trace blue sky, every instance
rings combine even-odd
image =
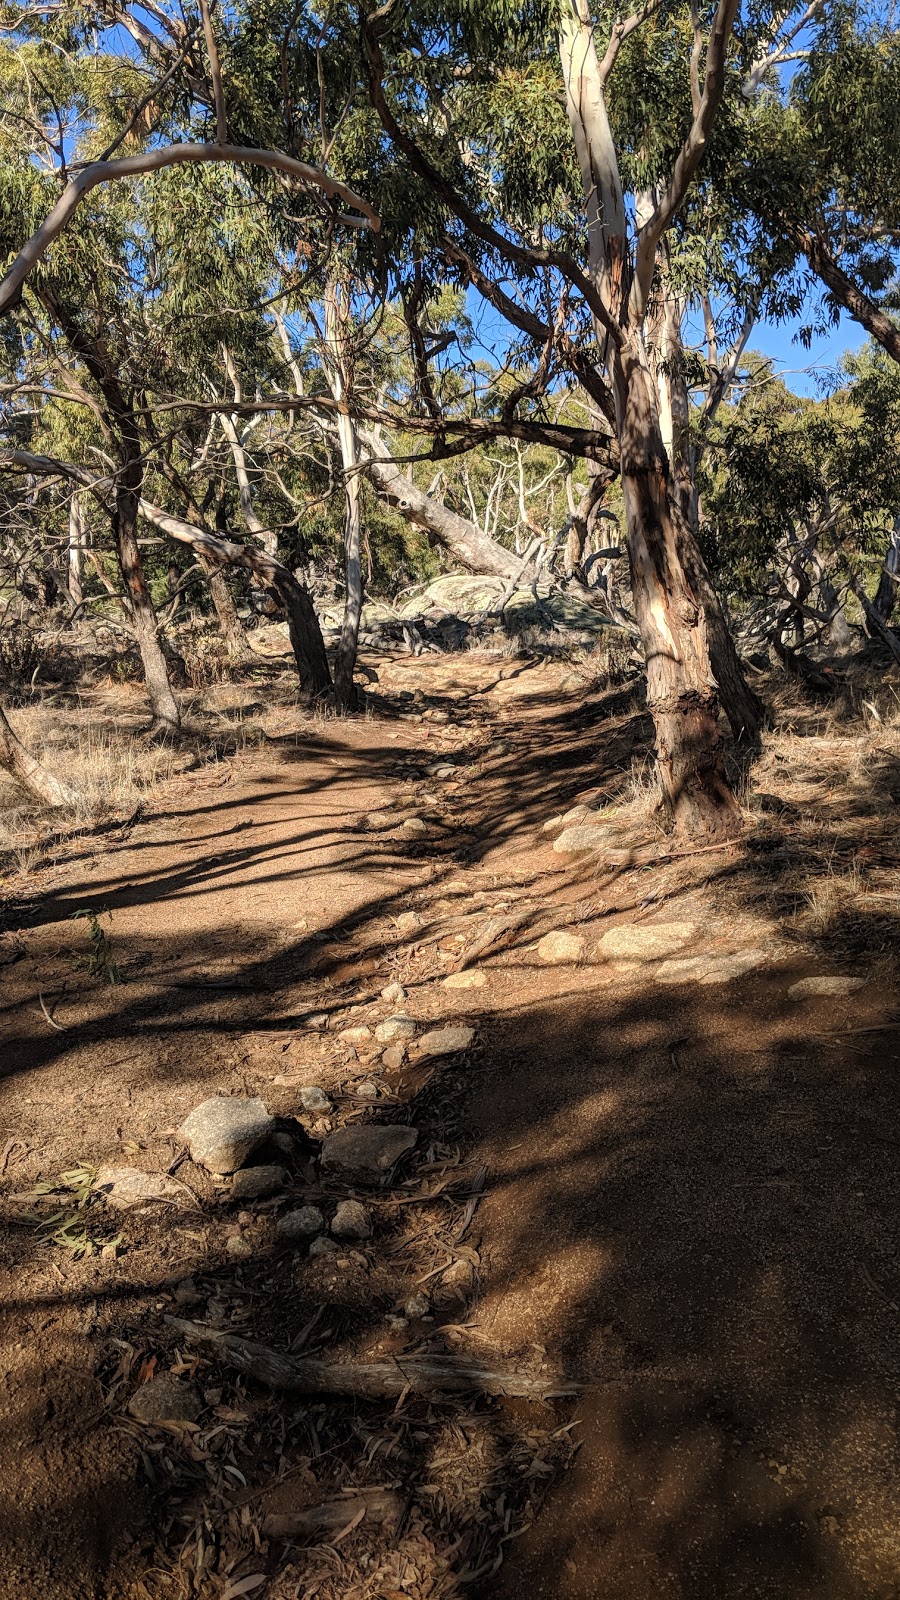
[[[815,337],[809,350],[795,340],[796,332],[809,317],[798,318],[779,324],[761,323],[755,328],[749,342],[749,348],[771,357],[788,387],[798,394],[815,396],[821,392],[824,380],[834,371],[840,357],[845,351],[857,349],[866,342],[867,335],[860,325],[842,313],[840,324],[823,337]]]

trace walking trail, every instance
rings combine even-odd
[[[562,1600],[859,1600],[900,1595],[900,1312],[896,950],[897,830],[882,825],[871,771],[847,761],[852,739],[793,733],[787,761],[767,756],[783,809],[761,813],[739,848],[687,854],[660,836],[624,787],[646,729],[625,690],[587,700],[567,692],[562,668],[466,657],[378,662],[377,715],[350,724],[298,720],[227,763],[183,774],[120,828],[70,842],[6,908],[2,959],[3,1381],[0,1391],[0,1513],[7,1556],[0,1594],[23,1600],[136,1600],[140,1596],[520,1596]],[[376,1232],[354,1251],[309,1261],[271,1246],[279,1200],[237,1214],[183,1155],[176,1129],[212,1093],[260,1096],[285,1128],[298,1116],[313,1142],[328,1134],[297,1099],[302,1085],[321,1085],[338,1119],[406,1121],[418,1130],[418,1153],[368,1204]],[[313,1408],[241,1381],[172,1335],[169,1314],[344,1358],[443,1349],[580,1385],[577,1395],[541,1400],[321,1402]],[[112,1214],[97,1204],[94,1249],[82,1256],[28,1222],[36,1184],[110,1163],[185,1180],[199,1210]],[[390,1484],[405,1497],[404,1525],[390,1539],[365,1516],[339,1542],[265,1539],[257,1513],[309,1504],[328,1477],[333,1489]],[[849,932],[806,938],[791,910],[814,863],[870,857],[874,887]],[[126,1410],[138,1381],[165,1369],[200,1385],[207,1411],[186,1435],[140,1426]],[[475,1030],[464,1052],[384,1058],[374,1027],[401,1011],[423,1032],[450,1023]],[[546,823],[582,802],[596,812],[608,846],[591,856],[559,853]],[[81,966],[88,913],[99,917],[119,983]],[[327,1192],[309,1161],[293,1169],[295,1203]],[[430,1302],[424,1327],[402,1307],[423,1285]]]

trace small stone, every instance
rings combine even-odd
[[[390,1045],[383,1053],[381,1059],[384,1067],[389,1071],[396,1071],[402,1066],[406,1056],[406,1046],[400,1043]]]
[[[193,1161],[214,1173],[231,1173],[240,1168],[252,1153],[274,1130],[275,1120],[259,1098],[213,1096],[195,1109],[178,1130],[178,1137],[187,1144]]]
[[[636,959],[640,961],[655,960],[668,956],[673,949],[678,949],[691,939],[695,931],[695,924],[690,922],[671,922],[655,924],[624,924],[607,930],[599,941],[598,947],[603,956],[610,959]]]
[[[582,936],[561,930],[549,933],[540,940],[537,946],[537,953],[540,960],[546,965],[560,965],[576,963],[583,958],[585,950],[585,942]]]
[[[581,823],[574,826],[566,826],[553,843],[553,852],[566,855],[576,855],[590,854],[602,851],[609,846],[609,832],[605,826],[595,824]]]
[[[364,1080],[354,1086],[354,1096],[370,1099],[376,1099],[378,1096],[378,1087],[376,1083],[371,1080]]]
[[[363,1046],[372,1039],[372,1031],[367,1025],[361,1025],[343,1029],[338,1036],[341,1041],[356,1047]]]
[[[309,1256],[313,1258],[330,1255],[335,1255],[339,1253],[339,1247],[334,1240],[323,1234],[313,1240],[309,1248]]]
[[[424,1056],[442,1056],[467,1050],[475,1038],[475,1029],[465,1025],[449,1025],[442,1028],[432,1030],[425,1034],[419,1042],[419,1053]]]
[[[562,815],[557,815],[545,821],[541,831],[546,834],[557,833],[562,830],[564,824]]]
[[[412,933],[418,930],[422,924],[422,918],[416,911],[408,911],[398,915],[396,919],[396,924],[398,931],[404,934]]]
[[[293,1159],[298,1151],[294,1140],[290,1134],[285,1131],[276,1131],[270,1138],[268,1142],[271,1148],[280,1155],[288,1159]]]
[[[822,998],[840,996],[853,993],[864,986],[867,981],[865,977],[848,975],[820,975],[802,979],[790,986],[787,993],[791,999]]]
[[[563,827],[570,827],[597,815],[587,803],[579,803],[561,815]]]
[[[458,990],[480,988],[487,985],[487,975],[481,969],[471,969],[449,974],[442,982],[445,988]]]
[[[128,1405],[129,1414],[140,1422],[148,1424],[180,1424],[196,1422],[203,1409],[203,1401],[196,1388],[169,1373],[158,1373],[140,1386],[132,1397]]]
[[[325,1115],[331,1112],[333,1108],[332,1102],[319,1085],[302,1085],[299,1090],[299,1096],[301,1104],[304,1110],[312,1114],[321,1114]]]
[[[285,1213],[279,1220],[276,1226],[276,1236],[282,1243],[301,1243],[324,1231],[326,1225],[324,1215],[318,1207],[308,1205]]]
[[[406,1317],[393,1314],[389,1314],[385,1319],[386,1325],[392,1332],[403,1332],[408,1326],[408,1321]]]
[[[185,1186],[166,1176],[141,1171],[133,1168],[104,1166],[97,1171],[92,1193],[104,1198],[115,1210],[131,1210],[155,1203],[161,1203],[196,1209],[197,1201]]]
[[[252,1255],[253,1249],[251,1241],[239,1233],[229,1237],[226,1242],[226,1252],[233,1257],[245,1258]]]
[[[399,832],[412,836],[419,836],[428,833],[428,826],[423,819],[417,816],[411,816],[404,821],[400,826]]]
[[[398,1160],[415,1146],[418,1135],[414,1128],[396,1125],[359,1124],[336,1131],[324,1141],[321,1158],[323,1167],[332,1173],[370,1183],[376,1183],[388,1174]]]
[[[297,1083],[297,1074],[291,1074],[279,1073],[274,1076],[272,1080],[273,1087],[294,1087]],[[273,1141],[277,1135],[271,1135]]]
[[[279,1165],[266,1165],[246,1168],[236,1173],[227,1196],[233,1201],[243,1201],[266,1198],[277,1193],[285,1187],[288,1177],[286,1170]]]
[[[322,1031],[327,1030],[329,1021],[328,1013],[320,1013],[308,1016],[305,1022],[305,1026],[316,1031]]]
[[[356,1200],[345,1200],[339,1204],[331,1223],[331,1232],[336,1238],[348,1240],[361,1240],[370,1238],[372,1234],[372,1222],[368,1211],[362,1203]]]
[[[387,831],[396,826],[396,816],[392,808],[380,811],[368,813],[365,818],[365,824],[368,830],[378,832]]]
[[[436,1306],[443,1307],[464,1302],[475,1287],[475,1271],[471,1263],[464,1259],[459,1259],[445,1271],[434,1287],[433,1300]]]
[[[406,1015],[399,1014],[385,1020],[376,1026],[375,1037],[381,1043],[390,1043],[403,1039],[414,1039],[417,1030],[415,1021]]]
[[[381,997],[387,1004],[401,1004],[406,998],[406,991],[401,983],[395,981],[390,983],[381,990]]]
[[[429,1314],[430,1310],[430,1302],[426,1296],[420,1293],[411,1297],[404,1305],[404,1315],[411,1320],[417,1320]]]

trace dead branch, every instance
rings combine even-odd
[[[217,1330],[206,1325],[168,1316],[164,1321],[187,1340],[212,1347],[229,1366],[275,1390],[286,1392],[379,1398],[396,1397],[408,1391],[426,1395],[445,1393],[479,1393],[541,1399],[549,1395],[577,1393],[580,1385],[560,1382],[555,1376],[533,1377],[519,1370],[491,1368],[449,1356],[402,1356],[389,1361],[344,1363],[320,1358],[302,1358],[295,1361],[266,1345]]]

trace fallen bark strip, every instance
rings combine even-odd
[[[360,1490],[353,1494],[291,1512],[267,1514],[262,1521],[263,1536],[288,1538],[307,1536],[342,1528],[358,1519],[398,1528],[405,1514],[407,1503],[406,1497],[394,1490],[378,1488]]]
[[[535,1378],[517,1370],[492,1368],[450,1357],[422,1356],[398,1358],[391,1361],[342,1363],[319,1358],[292,1360],[269,1346],[216,1330],[203,1324],[168,1316],[163,1320],[188,1340],[213,1347],[227,1364],[276,1391],[368,1397],[397,1397],[406,1392],[430,1395],[441,1393],[478,1393],[516,1396],[535,1399],[580,1392],[579,1384],[560,1383],[554,1375]]]

